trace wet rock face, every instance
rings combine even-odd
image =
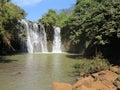
[[[53,87],[52,90],[120,90],[120,79],[119,81],[120,75],[116,73],[117,71],[118,73],[120,69],[119,69],[115,67],[115,72],[112,71],[108,70],[100,71],[102,72],[95,73],[87,77],[85,77],[78,81],[74,84],[72,85],[64,83],[53,83]]]

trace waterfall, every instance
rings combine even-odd
[[[54,53],[58,53],[62,52],[61,47],[61,37],[60,32],[61,34],[61,29],[58,27],[54,27],[54,36],[53,43],[52,52]]]
[[[43,25],[39,24],[35,22],[34,23],[29,21],[27,21],[23,19],[23,20],[20,21],[21,24],[25,26],[24,27],[26,31],[26,35],[27,49],[28,53],[32,53],[43,52],[48,52],[47,47],[46,33]]]

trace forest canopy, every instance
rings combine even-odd
[[[65,24],[66,24],[64,27],[65,32],[69,32],[69,34],[67,34],[73,42],[73,43],[78,45],[79,48],[82,44],[82,48],[80,49],[85,56],[93,56],[100,52],[106,57],[111,58],[115,58],[113,59],[119,60],[120,56],[119,58],[120,49],[118,48],[120,44],[120,0],[77,0],[77,2],[76,2],[73,14],[71,16]]]
[[[62,33],[61,32],[62,38],[63,40],[67,38],[68,40],[72,42],[73,43],[71,44],[76,46],[76,50],[80,52],[77,53],[81,53],[86,56],[89,55],[93,57],[99,52],[103,52],[101,53],[106,55],[104,56],[110,57],[115,56],[119,56],[119,53],[120,49],[116,47],[120,46],[120,1],[118,0],[77,0],[75,6],[69,9],[64,9],[59,12],[56,11],[51,9],[40,19],[37,21],[43,24],[46,30],[48,40],[53,40],[53,26],[57,26],[61,27]],[[17,36],[19,31],[18,24],[18,20],[24,18],[26,14],[24,10],[10,2],[10,0],[0,0],[0,46],[3,47],[13,48],[15,44],[18,40],[17,41]],[[10,45],[13,41],[14,45]],[[110,52],[114,51],[114,54]]]
[[[74,6],[70,11],[71,11],[71,13],[67,12],[62,11],[61,13],[56,13],[55,11],[49,10],[48,13],[43,16],[41,20],[40,18],[39,22],[43,23],[46,27],[56,26],[60,26],[62,29],[62,35],[66,35],[65,38],[69,38],[69,40],[71,40],[74,45],[77,45],[77,47],[82,47],[82,48],[78,50],[84,54],[85,54],[89,51],[91,54],[92,55],[96,53],[94,52],[105,51],[106,51],[112,47],[109,46],[112,46],[119,45],[120,31],[120,1],[118,0],[77,0],[76,4]],[[118,51],[118,49],[113,48],[116,50]],[[104,49],[103,51],[103,48],[106,48],[106,50]],[[95,49],[96,47],[96,51]]]
[[[16,41],[17,35],[19,30],[17,26],[18,24],[18,20],[19,20],[25,17],[26,14],[24,10],[21,9],[21,8],[10,2],[10,0],[0,0],[0,47],[3,48],[7,48],[15,50],[14,49],[13,45],[17,42]],[[12,42],[14,43],[11,43]]]

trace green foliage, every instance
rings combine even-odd
[[[10,2],[8,1],[10,0],[0,0],[0,45],[3,45],[4,47],[4,44],[8,46],[13,49],[12,44],[11,46],[11,41],[14,40],[16,40],[18,31],[17,25],[18,27],[18,20],[22,18],[24,18],[25,14],[25,13],[22,9]]]
[[[75,69],[76,73],[84,73],[86,75],[93,73],[98,72],[102,70],[109,69],[110,67],[110,65],[108,61],[104,59],[97,59],[99,58],[95,59],[97,58],[91,60],[89,59],[83,59],[78,63],[74,64],[73,67]]]
[[[45,14],[40,20],[39,18],[39,22],[43,24],[46,30],[48,39],[52,40],[53,38],[53,27],[56,26],[62,27],[66,24],[65,23],[69,18],[72,12],[72,10],[70,9],[61,10],[60,13],[56,13],[56,11],[55,11],[51,9],[50,9],[47,14]]]
[[[64,9],[60,11],[61,12],[57,14],[57,21],[56,26],[62,27],[66,24],[65,23],[69,18],[72,14],[73,10],[72,12],[72,9]]]
[[[44,25],[45,29],[46,29],[47,37],[48,40],[53,40],[53,26],[55,26],[57,21],[57,15],[55,11],[50,9],[47,14],[46,14],[41,18],[43,19],[39,19],[39,22]]]
[[[64,9],[59,12],[61,13],[56,13],[56,11],[55,11],[51,9],[50,9],[47,14],[46,14],[41,18],[43,19],[39,19],[39,22],[43,24],[45,27],[56,26],[62,27],[63,26],[65,21],[67,21],[69,17],[72,13],[72,10],[70,9]]]
[[[114,37],[119,38],[120,36],[120,23],[120,1],[118,0],[77,0],[77,3],[76,3],[73,15],[71,15],[70,19],[67,21],[65,26],[63,27],[66,28],[68,30],[70,39],[76,44],[79,43],[81,43],[81,45],[84,45],[85,49],[89,47],[91,44],[91,46],[96,45],[105,45],[111,41],[111,39],[109,38]],[[89,45],[86,45],[87,44]]]
[[[55,26],[55,25],[57,21],[57,15],[55,11],[50,9],[47,14],[46,14],[42,17],[43,18],[38,21],[41,23],[46,27],[48,27]]]

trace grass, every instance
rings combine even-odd
[[[93,73],[98,72],[102,70],[109,69],[111,67],[110,63],[105,59],[96,58],[92,59],[84,59],[80,60],[80,62],[73,65],[73,68],[76,70],[74,71],[80,75],[81,74],[88,75]]]

